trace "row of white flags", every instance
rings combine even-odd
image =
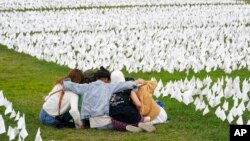
[[[233,78],[228,77],[224,78],[218,78],[218,80],[214,82],[212,80],[208,75],[206,78],[202,80],[194,77],[190,80],[186,79],[167,82],[165,86],[163,84],[161,80],[159,80],[156,90],[154,91],[154,95],[157,97],[163,96],[162,97],[170,96],[168,97],[173,98],[182,103],[189,105],[192,103],[195,105],[195,110],[202,111],[204,116],[209,113],[211,109],[215,110],[215,115],[223,121],[227,120],[227,122],[231,124],[235,123],[239,125],[246,124],[250,125],[250,119],[247,121],[243,121],[243,113],[250,113],[250,102],[249,98],[250,88],[250,80],[245,79],[241,82],[239,77]],[[228,104],[233,101],[233,105]]]
[[[28,9],[36,9],[57,8],[75,8],[79,7],[108,6],[133,6],[138,5],[142,6],[159,5],[165,5],[169,4],[173,5],[188,4],[243,4],[245,0],[135,0],[105,0],[54,0],[53,1],[49,0],[1,0],[0,3],[0,10],[7,10]]]
[[[5,117],[8,117],[10,114],[9,119],[13,119],[13,121],[17,122],[17,125],[15,127],[9,126],[8,127],[8,131],[5,125],[4,119],[2,115],[0,113],[0,134],[2,134],[7,133],[7,137],[8,135],[10,141],[15,139],[18,135],[18,141],[24,141],[25,139],[28,135],[28,133],[26,129],[25,115],[21,116],[21,114],[18,110],[17,114],[16,112],[13,108],[13,106],[12,102],[8,101],[6,97],[4,97],[3,91],[0,90],[0,107],[5,107],[5,111],[4,113]],[[42,139],[40,133],[40,129],[39,127],[34,141],[42,141]]]
[[[92,68],[96,68],[102,65],[106,67],[110,70],[126,68],[129,72],[136,72],[141,71],[145,72],[165,70],[171,73],[175,71],[187,71],[192,68],[196,72],[203,70],[210,71],[218,69],[222,69],[227,73],[243,68],[250,70],[250,50],[248,49],[250,37],[250,26],[248,26],[250,11],[250,5],[228,5],[190,6],[157,7],[151,7],[104,9],[78,10],[44,11],[14,12],[0,12],[0,42],[17,51],[29,54],[43,60],[55,62],[61,65],[65,65],[71,68],[77,67],[82,70],[86,70]]]
[[[1,34],[6,33],[22,33],[31,32],[35,33],[44,32],[64,32],[68,31],[75,32],[98,32],[111,31],[120,32],[124,30],[136,30],[153,29],[160,28],[158,29],[189,28],[203,28],[226,27],[230,28],[235,27],[247,26],[249,19],[249,13],[250,5],[211,5],[207,6],[201,5],[196,6],[182,6],[160,7],[157,6],[153,7],[132,7],[128,8],[92,9],[82,10],[84,9],[39,11],[31,11],[19,12],[15,11],[7,12],[0,12],[1,18]]]

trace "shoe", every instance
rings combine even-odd
[[[138,126],[144,130],[148,132],[154,132],[156,130],[154,126],[151,124],[139,123]]]
[[[127,125],[126,128],[126,130],[134,133],[141,132],[144,130],[140,128],[135,126],[129,125]]]

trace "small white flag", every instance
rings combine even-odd
[[[25,121],[25,115],[23,113],[23,116],[19,118],[17,125],[18,123],[18,129],[26,128]]]
[[[0,91],[0,106],[4,106],[5,104],[4,96],[2,91]]]
[[[223,105],[223,108],[226,112],[228,109],[228,102],[226,100]]]
[[[177,100],[180,102],[182,102],[182,97],[180,93],[176,93],[175,98]]]
[[[236,110],[238,116],[242,116],[243,115],[243,111],[241,106],[239,106]]]
[[[240,116],[237,121],[237,123],[236,121],[237,125],[243,125],[243,121],[242,116]]]
[[[3,91],[1,89],[0,94],[0,99],[4,99]]]
[[[218,118],[220,118],[221,114],[221,110],[220,106],[216,109],[215,113]]]
[[[250,100],[247,105],[247,108],[250,113]]]
[[[244,112],[246,108],[244,102],[245,101],[242,101],[239,106],[239,108],[240,106],[243,112]]]
[[[15,118],[15,121],[19,120],[20,116],[19,110]]]
[[[207,114],[209,111],[209,109],[207,105],[205,109],[203,112],[203,116]]]
[[[228,122],[231,123],[233,121],[233,117],[231,112],[230,111],[227,117]]]
[[[238,108],[234,107],[229,111],[231,112],[233,117],[236,117],[238,115],[237,110],[237,109]]]
[[[227,118],[225,113],[224,110],[221,110],[220,117],[221,120],[224,121],[225,121],[226,117]]]
[[[40,129],[39,127],[34,141],[43,141],[41,137],[40,130]]]
[[[5,99],[4,98],[0,98],[0,106],[4,106],[5,104]]]
[[[247,123],[247,125],[250,125],[250,118]]]
[[[10,126],[9,126],[7,135],[9,136],[9,140],[11,140],[15,139],[15,138],[18,133],[18,129],[16,128],[17,127],[13,128]]]
[[[2,134],[6,132],[6,130],[4,120],[1,114],[0,116],[0,134]]]
[[[4,105],[6,109],[10,104],[12,104],[10,101],[9,102],[5,96],[4,101]]]
[[[12,103],[8,103],[10,104],[6,105],[5,115],[6,115],[12,112]]]
[[[14,109],[13,109],[10,116],[10,119],[15,117],[16,115],[16,113]]]
[[[21,136],[23,140],[28,136],[28,133],[25,127],[24,126],[21,130],[20,135]]]

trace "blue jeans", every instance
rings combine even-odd
[[[64,114],[62,114],[64,118],[64,120],[59,120],[55,117],[52,116],[48,114],[45,110],[41,109],[39,117],[41,122],[46,125],[54,126],[58,127],[59,126],[66,126],[72,118],[70,114],[68,113],[70,112],[68,112]]]

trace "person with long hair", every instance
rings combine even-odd
[[[45,101],[43,105],[39,116],[40,120],[43,124],[52,126],[60,128],[65,127],[71,127],[82,128],[83,124],[80,118],[80,114],[78,108],[78,95],[70,91],[64,91],[63,88],[62,84],[64,79],[69,78],[72,82],[77,83],[81,83],[83,78],[83,72],[77,69],[72,69],[66,76],[56,81],[55,85],[50,93],[45,97]],[[72,121],[72,118],[74,122],[70,122]]]
[[[102,67],[97,71],[96,76],[97,81],[87,84],[79,84],[72,82],[67,79],[63,81],[63,86],[64,90],[68,90],[82,96],[83,98],[81,109],[81,118],[82,120],[89,119],[90,123],[90,128],[105,129],[113,129],[113,127],[110,116],[109,115],[109,101],[113,93],[128,89],[132,89],[137,88],[137,85],[141,85],[145,82],[142,80],[138,80],[125,82],[115,83],[109,83],[110,81],[110,72],[104,68]]]
[[[116,130],[124,131],[126,130],[132,132],[140,132],[144,130],[148,132],[152,132],[155,131],[155,127],[150,123],[150,121],[149,117],[144,117],[140,114],[141,104],[141,103],[138,98],[136,92],[138,90],[132,89],[129,89],[121,91],[115,93],[111,96],[110,103],[110,109],[109,111],[111,119],[113,125]],[[125,82],[126,80],[123,73],[121,71],[117,70],[111,73],[111,83],[116,83]],[[135,81],[133,80],[135,79],[131,78],[130,79],[126,81]]]

